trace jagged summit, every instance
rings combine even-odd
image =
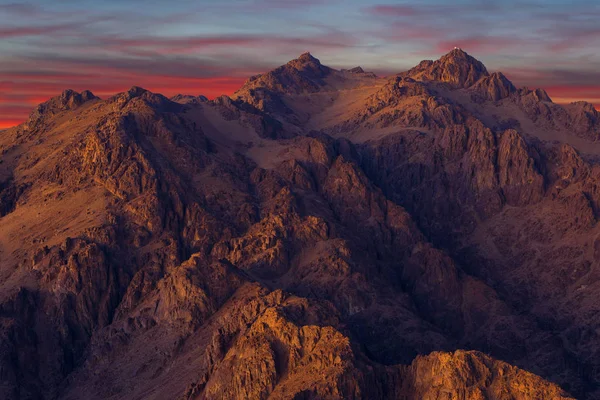
[[[449,57],[463,58],[466,59],[470,58],[474,59],[474,58],[461,48],[457,47],[456,47],[447,53],[443,56],[440,58]]]
[[[435,80],[445,82],[459,88],[466,88],[472,86],[480,79],[489,75],[487,70],[483,63],[471,56],[461,49],[455,48],[436,61],[428,60],[424,60],[418,65],[407,72],[406,75],[418,80]]]
[[[535,89],[531,89],[527,87],[523,87],[518,90],[519,94],[522,96],[528,96],[534,99],[535,101],[540,102],[547,102],[551,103],[553,101],[552,100],[548,94],[544,89],[539,88]]]
[[[482,70],[487,72],[486,68],[483,63],[474,57],[468,54],[467,52],[460,48],[454,48],[449,52],[441,56],[438,61],[445,63],[464,64],[469,64],[474,66]]]
[[[135,85],[126,91],[118,93],[107,100],[110,102],[125,102],[135,98],[146,96],[151,96],[155,95],[155,94],[141,87]],[[161,96],[163,95],[158,95]]]
[[[321,87],[325,86],[324,78],[331,74],[333,70],[321,64],[319,60],[311,55],[308,51],[298,57],[279,67],[269,72],[251,77],[236,93],[235,96],[248,99],[249,92],[258,90],[262,92],[267,91],[274,93],[297,93],[315,92],[319,91]],[[252,104],[257,101],[249,101]]]
[[[348,69],[343,69],[342,72],[347,72],[351,74],[364,74],[366,73],[364,69],[360,66],[356,66],[356,67]]]
[[[171,97],[170,100],[177,103],[184,104],[198,104],[203,103],[208,101],[208,99],[205,95],[200,95],[196,96],[187,94],[178,94],[176,95]]]
[[[80,93],[68,88],[60,94],[38,105],[31,113],[26,123],[27,127],[32,128],[41,123],[44,118],[52,116],[60,112],[74,109],[89,101],[99,99],[90,90],[85,90]]]
[[[67,89],[58,96],[52,98],[41,104],[48,106],[58,107],[71,108],[78,106],[89,100],[98,99],[91,91],[85,90],[80,93],[75,91],[71,89]]]
[[[309,52],[305,52],[296,59],[292,60],[285,65],[296,70],[300,73],[309,78],[318,79],[322,78],[326,75],[331,72],[330,68],[322,65],[319,59],[318,59],[313,56]]]
[[[472,87],[475,90],[483,94],[486,99],[493,101],[497,101],[507,97],[516,92],[517,90],[510,80],[505,75],[500,72],[495,72],[490,75],[483,78],[476,82]]]
[[[376,74],[372,72],[366,72],[361,66],[357,66],[349,69],[342,69],[340,72],[347,74],[357,75],[358,76],[370,78],[377,78]]]
[[[135,97],[142,95],[149,91],[146,89],[135,85],[131,87],[127,92],[130,96]]]
[[[136,86],[132,86],[129,90],[115,95],[107,100],[107,103],[113,105],[118,109],[123,109],[125,106],[133,109],[138,109],[141,107],[148,107],[153,110],[158,111],[175,111],[181,109],[181,104],[173,101],[161,94],[153,92],[144,88]]]
[[[298,61],[296,62],[307,63],[316,63],[320,64],[320,61],[309,52],[304,52],[296,59],[289,62],[291,62]]]
[[[364,69],[362,67],[358,66],[355,67],[347,70],[346,70],[347,72],[354,73],[365,73]]]

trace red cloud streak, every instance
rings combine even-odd
[[[569,103],[577,101],[586,101],[593,104],[596,109],[600,112],[600,86],[592,86],[550,86],[545,88],[549,95],[550,95],[554,102],[559,103]]]
[[[23,118],[19,119],[4,119],[0,120],[0,129],[5,129],[13,127],[23,122]]]

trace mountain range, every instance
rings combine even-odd
[[[137,87],[104,100],[91,93],[68,90],[35,108],[25,123],[0,133],[0,399],[600,399],[600,132],[600,113],[589,103],[555,104],[543,89],[516,88],[501,72],[490,73],[481,62],[457,48],[435,61],[427,61],[394,76],[379,77],[358,67],[335,71],[308,53],[267,73],[251,77],[234,95],[213,99],[192,95],[165,96]]]

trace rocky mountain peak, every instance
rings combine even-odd
[[[172,111],[180,108],[181,105],[170,100],[161,94],[155,93],[141,87],[136,86],[132,86],[129,90],[115,95],[107,100],[108,104],[113,104],[116,110],[120,110],[126,107],[129,107],[138,109],[141,107],[148,107],[156,111]]]
[[[178,94],[176,95],[171,97],[170,100],[177,103],[184,104],[198,104],[203,103],[208,101],[207,97],[203,95],[193,96],[195,95],[182,94]]]
[[[469,54],[462,49],[457,47],[455,47],[455,48],[440,58],[450,57],[461,58],[465,59],[472,58]]]
[[[600,133],[600,113],[595,109],[594,105],[588,102],[582,101],[571,103],[570,108],[570,113],[574,121],[575,125],[583,128],[587,131],[593,132],[597,134]]]
[[[490,79],[495,80],[493,81],[501,82],[505,85],[510,86],[508,85],[512,85],[512,82],[501,72],[495,72],[490,75]]]
[[[484,77],[475,83],[471,88],[480,93],[488,100],[497,101],[507,97],[516,91],[515,87],[512,83],[505,75],[500,72],[493,72],[491,75]]]
[[[524,87],[519,89],[519,94],[523,97],[530,97],[536,101],[539,102],[552,102],[552,100],[545,90],[540,88],[534,89],[529,89],[528,87]]]
[[[256,96],[263,96],[265,91],[273,93],[304,93],[317,92],[325,85],[324,78],[332,72],[332,69],[321,64],[319,60],[313,56],[309,52],[305,52],[298,57],[279,67],[269,72],[251,77],[236,93],[237,97],[243,98],[248,102],[254,106],[258,105],[259,101]],[[259,95],[258,92],[264,92]]]
[[[315,62],[320,64],[320,61],[316,58],[309,52],[305,52],[301,54],[296,60],[302,62]]]
[[[366,73],[365,72],[363,68],[359,66],[352,68],[347,70],[347,72],[354,73],[358,73],[358,74],[362,73]]]
[[[443,56],[439,60],[433,61],[427,60],[422,62],[417,66],[408,71],[407,75],[417,80],[446,82],[457,88],[468,88],[484,77],[489,76],[489,73],[483,63],[471,56],[461,49],[456,48]]]
[[[598,111],[593,104],[586,101],[577,101],[570,104],[584,111],[594,114],[598,114]]]
[[[320,78],[324,76],[330,69],[322,65],[319,59],[315,58],[311,53],[305,52],[295,59],[288,62],[286,65],[287,66],[307,75],[307,76]]]
[[[60,95],[49,100],[43,104],[47,106],[57,107],[65,109],[71,109],[76,107],[90,100],[97,99],[97,98],[91,91],[87,90],[79,93],[71,89],[67,89]]]
[[[375,78],[378,76],[374,73],[365,71],[361,66],[357,66],[349,69],[342,69],[341,72],[349,74],[358,75],[362,77]]]
[[[463,50],[459,48],[455,48],[441,57],[438,61],[443,64],[453,64],[460,65],[469,66],[478,71],[486,75],[487,75],[487,70],[483,63]]]
[[[37,124],[45,117],[52,116],[64,111],[66,111],[74,109],[89,101],[99,99],[91,91],[86,90],[81,93],[79,93],[71,89],[67,89],[58,96],[52,98],[38,105],[31,113],[27,122],[28,128],[33,128]]]
[[[127,92],[129,94],[133,97],[136,97],[141,95],[147,92],[147,90],[141,87],[136,86],[132,86]]]

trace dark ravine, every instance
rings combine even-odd
[[[600,168],[595,162],[600,116],[589,104],[557,105],[540,89],[517,88],[500,72],[490,73],[482,63],[457,48],[437,61],[426,61],[399,75],[382,79],[357,67],[337,72],[307,53],[268,73],[253,77],[233,96],[209,100],[202,96],[180,95],[170,98],[136,87],[103,101],[89,92],[67,91],[36,108],[27,122],[0,134],[0,399],[132,399],[161,398],[194,399],[600,399],[600,275],[599,264]]]

